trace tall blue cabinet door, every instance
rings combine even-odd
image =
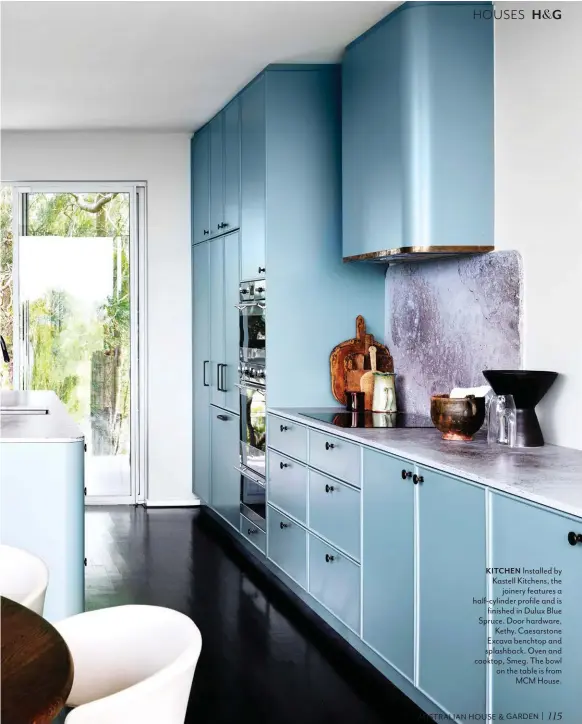
[[[225,231],[232,231],[240,227],[240,194],[241,158],[240,100],[238,96],[225,108],[222,114],[223,118],[224,132],[224,217]]]
[[[487,648],[486,627],[478,624],[478,617],[486,615],[486,605],[479,607],[473,601],[486,598],[486,529],[485,490],[429,469],[420,469],[421,481],[418,485],[418,599],[420,603],[418,628],[419,672],[418,687],[450,714],[465,712],[484,716],[486,709],[486,666],[473,663],[483,658]]]
[[[240,519],[240,474],[234,469],[239,462],[239,445],[240,429],[239,416],[212,406],[210,407],[211,426],[211,507],[238,530]]]
[[[210,306],[209,289],[210,255],[209,241],[192,247],[193,305],[193,473],[193,490],[205,503],[210,501],[210,421],[209,417],[210,391]]]
[[[400,85],[400,18],[396,16],[347,49],[342,65],[342,171],[343,257],[355,256],[375,250],[383,250],[402,246],[401,138]]]
[[[210,236],[222,234],[222,224],[224,221],[224,185],[223,146],[224,142],[223,135],[223,115],[221,112],[210,122]]]
[[[239,311],[236,306],[239,302],[239,264],[240,260],[239,247],[239,232],[235,232],[224,237],[224,303],[225,365],[223,369],[222,380],[224,390],[224,407],[238,414],[239,408],[239,391],[236,385],[238,381],[239,346]]]
[[[224,408],[225,402],[225,395],[223,382],[225,358],[224,298],[224,238],[218,238],[210,242],[210,324],[211,356],[210,371],[208,379],[211,385],[211,403]]]
[[[495,638],[515,638],[523,642],[534,638],[545,643],[515,644],[517,650],[523,645],[526,654],[513,657],[526,660],[526,666],[514,665],[517,675],[495,673],[493,680],[493,713],[498,715],[508,712],[522,712],[548,716],[549,711],[557,713],[554,720],[567,724],[579,724],[582,720],[581,672],[582,668],[582,626],[580,620],[582,593],[582,543],[571,545],[568,540],[569,533],[582,534],[582,519],[571,517],[497,494],[492,494],[492,567],[520,568],[515,584],[503,583],[513,575],[491,576],[493,597],[509,598],[503,592],[505,588],[525,589],[524,598],[530,601],[520,606],[523,613],[513,617],[515,621],[506,625],[516,633]],[[551,589],[551,593],[544,595],[536,591]],[[555,635],[542,630],[559,631]],[[545,569],[543,574],[530,573]],[[531,645],[537,652],[529,651]]]
[[[192,140],[192,184],[193,242],[197,243],[208,239],[210,226],[209,209],[210,141],[208,127],[205,127],[196,133]]]
[[[250,280],[265,277],[266,191],[266,77],[264,73],[240,95],[241,109],[241,280]]]
[[[363,595],[363,621],[362,638],[366,643],[410,680],[414,678],[414,485],[409,477],[402,478],[402,472],[412,471],[413,465],[407,461],[364,448],[362,543]]]

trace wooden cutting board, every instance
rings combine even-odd
[[[361,378],[365,372],[370,370],[369,347],[374,345],[377,350],[377,370],[383,372],[394,372],[394,366],[392,357],[387,347],[377,342],[372,335],[366,333],[365,319],[360,315],[356,318],[356,337],[340,343],[332,351],[330,357],[330,366],[332,393],[335,399],[342,404],[346,405],[346,391],[359,391]]]

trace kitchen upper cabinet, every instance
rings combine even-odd
[[[224,198],[223,231],[232,231],[240,227],[240,190],[241,168],[241,139],[240,116],[240,100],[237,96],[222,112],[223,120],[224,143],[223,147],[224,167]]]
[[[493,19],[474,19],[474,3],[434,3],[405,4],[347,48],[342,66],[343,228],[343,257],[352,258],[368,254],[386,256],[400,249],[406,251],[413,247],[448,247],[452,250],[491,248],[493,241]]]
[[[191,149],[192,157],[191,161],[192,167],[192,209],[193,243],[199,243],[209,238],[210,230],[210,134],[207,126],[196,133],[192,140]]]
[[[222,234],[222,226],[224,219],[224,159],[223,148],[224,144],[223,121],[223,114],[219,113],[209,124],[210,134],[210,235],[214,236]]]
[[[500,582],[512,576],[499,576],[499,583],[493,580],[492,596],[507,598],[503,593],[505,588],[526,588],[525,598],[539,600],[521,607],[524,613],[507,626],[515,630],[514,637],[521,640],[541,638],[547,641],[554,639],[556,643],[532,644],[537,653],[529,650],[529,645],[524,644],[525,654],[513,657],[527,661],[525,665],[515,665],[518,675],[498,674],[493,670],[493,713],[497,715],[513,712],[547,713],[556,712],[555,720],[568,724],[577,724],[582,721],[582,699],[580,695],[580,672],[582,668],[582,627],[580,623],[580,602],[582,598],[582,543],[571,545],[568,539],[569,533],[582,534],[582,523],[577,519],[498,494],[492,494],[492,567],[521,568],[520,575],[527,579],[528,583],[505,584]],[[561,572],[553,575],[527,573],[541,569],[559,568]],[[540,633],[543,628],[559,629],[561,633],[553,636]],[[546,595],[531,593],[530,589],[536,590],[548,588],[556,591]],[[546,581],[554,577],[561,583],[530,583],[530,579]],[[558,620],[557,624],[542,624],[540,618],[550,620]],[[542,660],[533,664],[532,656]],[[515,644],[514,648],[519,649],[522,644]],[[527,667],[531,673],[523,674]]]
[[[210,243],[206,242],[192,247],[193,303],[193,435],[193,492],[208,504],[210,500],[210,421],[209,417],[211,360],[210,349],[210,290],[209,286],[210,264]]]
[[[431,470],[419,468],[409,487],[418,487],[418,598],[420,605],[418,616],[419,688],[446,710],[453,713],[462,712],[486,715],[486,666],[473,663],[484,658],[487,647],[487,630],[478,621],[479,616],[486,616],[487,606],[476,606],[472,601],[486,598],[486,538],[485,489]]]
[[[210,300],[210,363],[208,367],[208,381],[210,385],[210,400],[212,404],[237,412],[239,408],[238,388],[235,386],[238,380],[239,328],[239,314],[235,305],[239,302],[238,288],[239,264],[239,233],[235,232],[210,241],[210,254],[209,292]]]
[[[343,173],[342,196],[343,218],[343,257],[360,255],[371,249],[382,249],[401,246],[402,236],[402,187],[400,175],[401,163],[400,65],[401,35],[400,24],[403,13],[399,13],[381,30],[371,33],[369,37],[354,45],[346,54],[342,67],[342,161]]]
[[[211,427],[211,507],[238,530],[240,521],[240,475],[235,468],[239,463],[239,450],[240,424],[238,415],[228,413],[212,405],[210,409]]]
[[[362,560],[363,602],[363,620],[362,639],[412,682],[414,676],[414,609],[415,605],[414,518],[414,486],[411,480],[413,463],[368,449],[363,450]]]
[[[240,97],[241,109],[241,280],[251,280],[265,277],[266,202],[266,77],[264,73],[241,93]],[[285,173],[283,168],[280,173]]]

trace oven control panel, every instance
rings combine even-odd
[[[239,373],[240,381],[254,384],[258,386],[265,386],[266,382],[266,369],[264,366],[253,363],[249,363],[241,362],[238,369]]]
[[[266,297],[266,284],[265,280],[256,280],[258,281],[241,282],[239,288],[240,303],[258,301],[264,301]]]

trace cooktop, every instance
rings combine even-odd
[[[430,417],[418,414],[402,412],[388,413],[365,412],[359,413],[340,409],[327,411],[311,410],[298,411],[299,415],[314,419],[343,428],[421,428],[434,427]]]

